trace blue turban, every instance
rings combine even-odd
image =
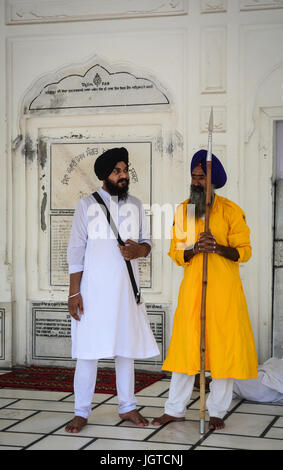
[[[128,152],[126,148],[123,147],[119,148],[113,148],[106,151],[96,159],[94,166],[94,171],[99,180],[105,180],[112,172],[118,162],[122,161],[128,165]]]
[[[227,176],[223,166],[219,159],[214,155],[212,153],[212,164],[211,183],[214,185],[215,189],[220,189],[225,185],[227,180]],[[194,169],[199,165],[200,165],[205,174],[207,173],[206,166],[207,150],[200,150],[195,153],[192,159],[191,164],[191,176]]]

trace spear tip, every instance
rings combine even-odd
[[[211,134],[213,131],[213,107],[211,107],[209,122],[208,129]]]

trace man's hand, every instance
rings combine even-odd
[[[80,294],[79,294],[76,296],[68,299],[68,309],[70,314],[75,320],[80,321],[80,317],[78,312],[80,312],[80,314],[83,314],[83,303],[82,298]]]
[[[149,252],[150,251],[150,247],[147,243],[141,244],[137,243],[134,241],[129,239],[125,241],[125,246],[119,245],[121,244],[118,245],[120,249],[122,255],[125,259],[127,261],[135,259],[146,256]]]
[[[195,254],[202,253],[217,253],[217,249],[218,245],[216,241],[214,236],[212,235],[210,229],[208,232],[204,232],[200,234],[200,237],[197,243],[195,244],[194,249]]]
[[[215,237],[211,234],[210,230],[207,232],[200,233],[200,237],[198,241],[194,246],[193,254],[204,253],[214,253],[236,262],[238,261],[240,255],[237,249],[229,246],[220,245],[216,242]]]

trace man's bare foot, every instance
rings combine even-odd
[[[87,419],[84,418],[79,416],[75,416],[67,425],[65,428],[65,431],[71,433],[79,433],[83,427],[87,424]]]
[[[214,417],[210,417],[209,424],[209,429],[212,430],[219,430],[224,428],[225,426],[224,421],[220,418]]]
[[[158,426],[163,425],[170,422],[178,422],[185,421],[185,417],[179,418],[166,414],[164,414],[160,417],[154,418],[152,422],[152,423],[154,426]]]
[[[119,415],[121,419],[130,421],[140,427],[148,426],[149,423],[136,409],[126,413],[120,414]]]

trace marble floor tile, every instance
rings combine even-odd
[[[67,392],[44,391],[38,390],[11,389],[4,388],[0,389],[0,398],[31,399],[47,400],[54,401],[61,400],[71,394]]]
[[[188,408],[191,409],[198,409],[199,411],[200,405],[200,401],[199,399],[190,405],[189,403]],[[229,411],[233,409],[237,404],[241,402],[241,399],[233,399],[227,411]],[[208,393],[206,393],[206,400],[208,396]],[[197,396],[198,398],[199,394],[199,392]],[[193,395],[192,396],[193,398]]]
[[[199,441],[200,437],[199,428],[199,423],[190,421],[185,421],[183,422],[174,422],[170,423],[158,431],[150,438],[149,437],[149,442],[175,443],[187,445],[194,444]]]
[[[0,398],[0,409],[14,403],[17,400],[15,399],[10,399]]]
[[[143,407],[140,411],[143,416],[147,418],[152,418],[161,416],[164,412],[164,407],[155,407],[145,406],[147,407]]]
[[[10,420],[4,419],[0,419],[0,431],[1,431],[6,428],[13,425],[13,424],[17,423],[17,420]]]
[[[254,450],[283,450],[283,441],[278,440],[274,439],[258,438],[246,436],[228,435],[217,433],[213,433],[202,443],[206,446],[218,447],[223,448],[229,449]]]
[[[211,447],[203,445],[201,446],[199,446],[194,449],[195,450],[206,450],[211,451],[215,450],[213,451],[226,450],[234,450],[232,449],[223,449],[219,447]]]
[[[22,447],[24,447],[34,442],[40,438],[41,437],[43,437],[43,435],[37,434],[19,433],[7,431],[5,432],[0,432],[0,445]]]
[[[59,413],[42,411],[38,413],[9,428],[9,431],[13,432],[36,433],[44,434],[48,434],[59,428],[61,426],[71,420],[73,415],[69,413]]]
[[[283,417],[281,417],[274,423],[274,427],[282,427],[283,429]]]
[[[115,426],[117,423],[121,422],[121,418],[119,417],[118,410],[118,406],[109,404],[111,405],[104,404],[106,405],[100,405],[92,411],[87,423],[92,424],[111,425]]]
[[[96,393],[98,394],[94,394],[92,402],[94,404],[98,404],[104,402],[106,399],[107,401],[113,397],[113,395],[107,394],[100,394]],[[70,402],[74,403],[75,399],[74,394],[72,394],[62,400],[64,402]]]
[[[15,409],[3,408],[4,409],[0,409],[0,418],[5,419],[18,420],[18,421],[26,418],[32,415],[36,412],[31,410],[30,411],[26,410],[19,410]]]
[[[276,416],[283,416],[283,405],[264,404],[250,403],[245,402],[238,407],[236,411],[238,413],[249,413],[262,414],[266,414]]]
[[[0,451],[5,450],[11,451],[22,450],[22,447],[10,446],[1,446],[0,444]]]
[[[27,450],[78,450],[85,446],[89,441],[90,443],[92,439],[85,438],[76,436],[75,437],[71,436],[58,436],[50,435],[30,446],[29,446]]]
[[[80,436],[84,437],[120,439],[127,440],[138,440],[142,441],[152,433],[152,429],[141,428],[137,427],[124,427],[99,425],[95,425],[87,424],[80,433]],[[54,434],[64,435],[68,434],[63,427],[55,432]]]
[[[189,408],[186,412],[186,419],[190,421],[199,421],[200,417],[200,410],[198,409],[193,409]],[[209,416],[207,410],[205,413],[205,419],[208,423],[209,419]]]
[[[265,438],[269,438],[280,439],[282,440],[282,451],[283,449],[283,428],[273,427],[266,433]]]
[[[153,407],[147,406],[142,408],[140,412],[144,416],[148,418],[153,418],[161,416],[164,414],[164,407]],[[189,421],[199,421],[200,418],[199,414],[200,415],[199,409],[191,409],[189,408],[186,412],[185,419]],[[207,412],[206,411],[205,417],[205,419],[208,423],[209,419],[209,416]]]
[[[136,393],[136,396],[147,396],[156,397],[164,393],[169,389],[168,382],[165,382],[159,381],[152,384],[139,392]]]
[[[234,413],[225,420],[225,427],[223,430],[215,431],[215,433],[233,434],[251,436],[260,436],[264,431],[271,423],[273,419],[273,416],[265,415],[259,415],[236,413]]]
[[[119,423],[119,427],[131,427],[135,428],[136,426],[135,424],[129,421],[123,421],[120,425]],[[153,417],[146,417],[149,423],[147,424],[149,425],[144,428],[147,429],[152,429],[152,430],[156,429],[156,425],[155,427],[152,423],[151,424]],[[141,409],[141,414],[145,417],[142,411]]]
[[[194,399],[192,398],[191,402],[193,399],[194,401],[194,402],[190,404],[190,402],[188,405],[189,409],[198,409],[199,411],[200,404],[200,400],[196,398],[200,397],[199,396],[199,392],[195,397]],[[208,395],[206,392],[206,400]],[[193,397],[193,395],[191,396]]]
[[[166,444],[159,443],[155,443],[147,441],[146,442],[134,441],[121,440],[101,439],[97,439],[97,440],[85,448],[85,450],[107,450],[111,449],[112,450],[150,450],[154,451],[157,450],[170,451],[181,450],[186,451],[191,447],[186,445],[171,444],[165,443]]]
[[[14,409],[37,410],[53,411],[64,412],[69,412],[73,413],[73,404],[71,403],[56,401],[34,400],[30,400],[26,399],[28,400],[21,400],[17,402],[10,405],[9,404],[9,408]]]
[[[137,402],[138,406],[151,406],[164,407],[167,398],[158,397],[142,396],[137,396]],[[113,397],[110,401],[107,402],[110,404],[118,404],[118,399],[117,397]]]

